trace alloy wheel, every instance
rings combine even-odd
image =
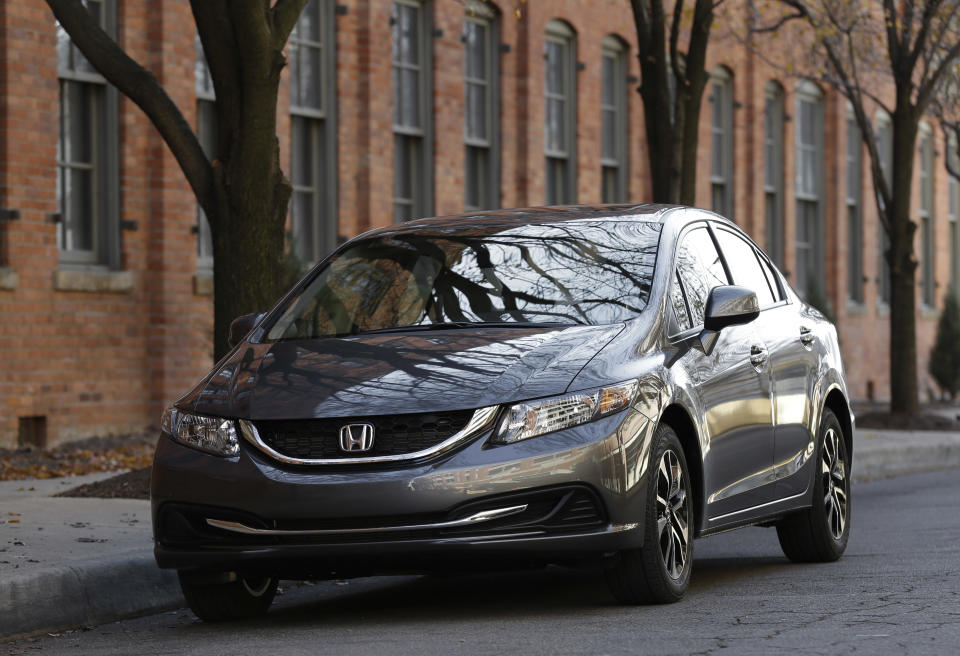
[[[825,434],[821,457],[820,473],[823,485],[826,522],[829,530],[834,540],[840,540],[846,526],[848,505],[846,481],[846,468],[839,440],[841,439],[836,430],[830,427]]]
[[[657,529],[662,559],[667,572],[672,579],[677,580],[683,575],[688,559],[690,540],[689,506],[687,484],[679,458],[675,452],[669,449],[663,453],[658,470],[656,505]]]

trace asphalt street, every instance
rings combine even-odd
[[[214,625],[200,623],[185,609],[78,631],[2,644],[0,653],[89,654],[407,654],[419,656],[462,654],[763,654],[790,651],[805,654],[955,654],[960,635],[960,469],[854,484],[853,531],[846,555],[837,564],[793,565],[782,556],[774,529],[748,528],[697,541],[692,585],[686,600],[669,606],[623,607],[615,605],[598,573],[555,569],[533,572],[467,576],[382,578],[289,587],[265,619],[254,622]]]

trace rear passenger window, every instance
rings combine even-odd
[[[676,256],[676,266],[677,274],[682,282],[685,298],[689,312],[690,324],[694,327],[703,324],[706,303],[709,293],[714,287],[729,284],[718,252],[706,228],[693,229],[682,237]]]
[[[717,239],[733,278],[733,284],[748,288],[755,292],[761,308],[768,307],[776,302],[776,297],[768,279],[763,270],[753,246],[739,236],[719,228],[716,232]]]

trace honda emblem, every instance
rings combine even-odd
[[[364,423],[362,424],[349,424],[341,427],[339,437],[340,449],[345,452],[365,452],[372,449],[374,442],[374,427],[372,424]]]

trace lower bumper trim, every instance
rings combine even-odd
[[[513,506],[477,512],[461,519],[429,524],[371,527],[343,529],[266,529],[251,527],[238,522],[206,518],[206,522],[209,526],[237,533],[250,535],[287,536],[348,535],[353,534],[401,532],[454,528],[470,526],[506,517],[524,512],[528,508],[527,504]]]

